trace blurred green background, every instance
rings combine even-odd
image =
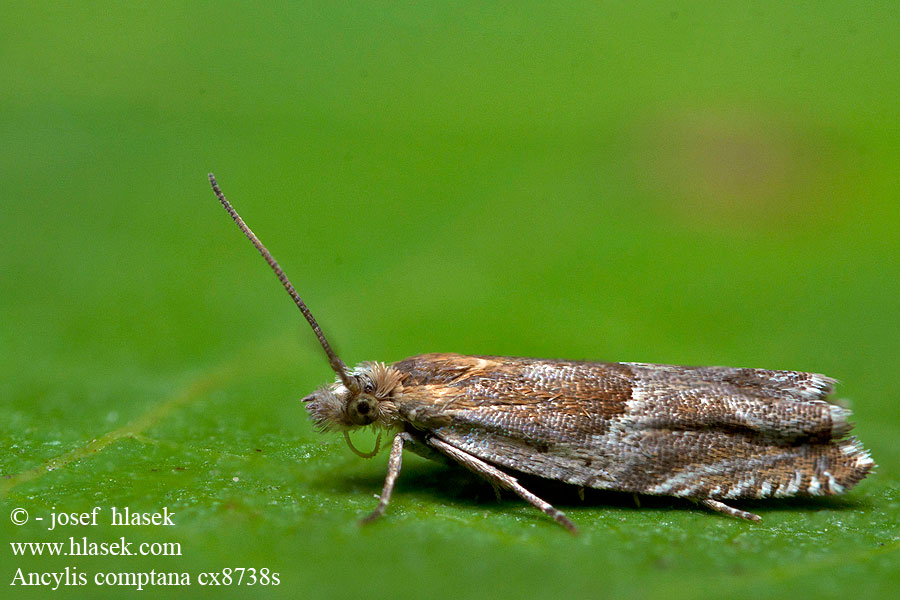
[[[900,462],[897,451],[897,374],[900,351],[900,102],[900,10],[896,3],[738,3],[421,3],[22,3],[3,2],[0,42],[0,323],[0,488],[3,541],[118,540],[179,542],[182,557],[20,557],[0,548],[3,583],[24,572],[190,572],[192,587],[145,589],[142,596],[427,597],[886,597],[900,577]],[[355,521],[373,507],[385,473],[386,453],[363,462],[338,437],[314,434],[298,400],[333,377],[309,329],[263,263],[215,201],[205,178],[208,170],[280,261],[347,362],[385,360],[432,351],[813,370],[837,377],[879,470],[845,497],[831,500],[743,503],[764,517],[759,525],[727,519],[674,499],[645,499],[641,508],[616,495],[537,487],[579,524],[582,534],[574,537],[512,496],[497,502],[488,484],[408,454],[387,518],[364,530]],[[166,506],[175,513],[176,527],[72,527],[49,531],[33,517],[96,507],[154,511]],[[203,588],[195,576],[230,567],[267,568],[280,574],[280,586]],[[7,587],[15,596],[91,597],[133,590],[90,585],[58,589]],[[8,517],[14,508],[26,508],[33,520],[15,528]]]

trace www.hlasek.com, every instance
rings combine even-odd
[[[280,584],[280,574],[267,568],[241,567],[227,567],[218,571],[194,573],[154,569],[138,572],[124,571],[96,572],[90,573],[82,571],[76,566],[67,566],[62,571],[33,571],[16,568],[8,585],[49,587],[54,590],[68,586],[126,586],[141,590],[150,586],[188,586],[194,584],[205,586],[276,586]],[[95,541],[86,536],[74,535],[63,541],[10,541],[12,557],[151,556],[182,556],[182,545],[178,542],[141,542],[131,541],[122,536],[113,541]],[[158,512],[135,512],[127,508],[112,507],[108,523],[113,526],[174,526],[173,514],[167,507]],[[104,511],[103,507],[94,507],[93,511],[80,513],[50,512],[50,525],[45,528],[49,531],[60,531],[71,526],[81,527],[96,526]],[[24,525],[30,520],[27,510],[16,507],[9,516],[15,525]],[[34,516],[33,521],[44,521],[44,517]]]

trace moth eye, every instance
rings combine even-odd
[[[348,406],[348,415],[353,424],[358,425],[366,425],[370,424],[375,420],[374,411],[374,400],[368,397],[359,397],[352,400]]]

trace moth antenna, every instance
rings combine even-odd
[[[330,365],[346,387],[355,393],[359,393],[359,386],[356,380],[350,376],[346,365],[332,348],[312,314],[272,255],[247,225],[228,201],[218,185],[213,173],[209,173],[208,178],[214,192],[222,205],[237,225],[266,261],[304,316],[314,331],[320,344],[328,357]]]

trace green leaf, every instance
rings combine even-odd
[[[4,542],[115,542],[179,544],[177,556],[31,556],[4,545],[0,570],[12,596],[96,597],[134,592],[128,573],[188,573],[190,586],[143,585],[142,597],[406,597],[891,598],[900,579],[900,473],[896,374],[900,343],[900,226],[896,9],[885,6],[855,12],[834,1],[809,9],[779,2],[654,4],[455,4],[36,4],[5,6],[0,69],[0,476]],[[386,469],[386,452],[363,462],[337,437],[313,432],[299,399],[334,378],[305,322],[208,190],[208,171],[286,270],[345,361],[392,360],[433,351],[811,370],[837,377],[854,413],[857,434],[879,463],[878,471],[840,499],[742,503],[764,518],[760,524],[738,522],[675,499],[621,496],[526,481],[579,525],[577,538],[512,496],[501,496],[466,472],[408,455],[386,516],[365,529],[356,522],[374,508]],[[201,586],[201,574],[251,568],[278,574],[280,584]],[[143,513],[171,511],[174,526],[112,526],[112,507]],[[77,519],[99,506],[97,525],[51,525],[54,513]],[[87,580],[57,586],[49,572]],[[28,511],[28,523],[12,524],[16,509]],[[354,439],[362,449],[375,439],[362,433]],[[42,574],[44,585],[18,585]]]

